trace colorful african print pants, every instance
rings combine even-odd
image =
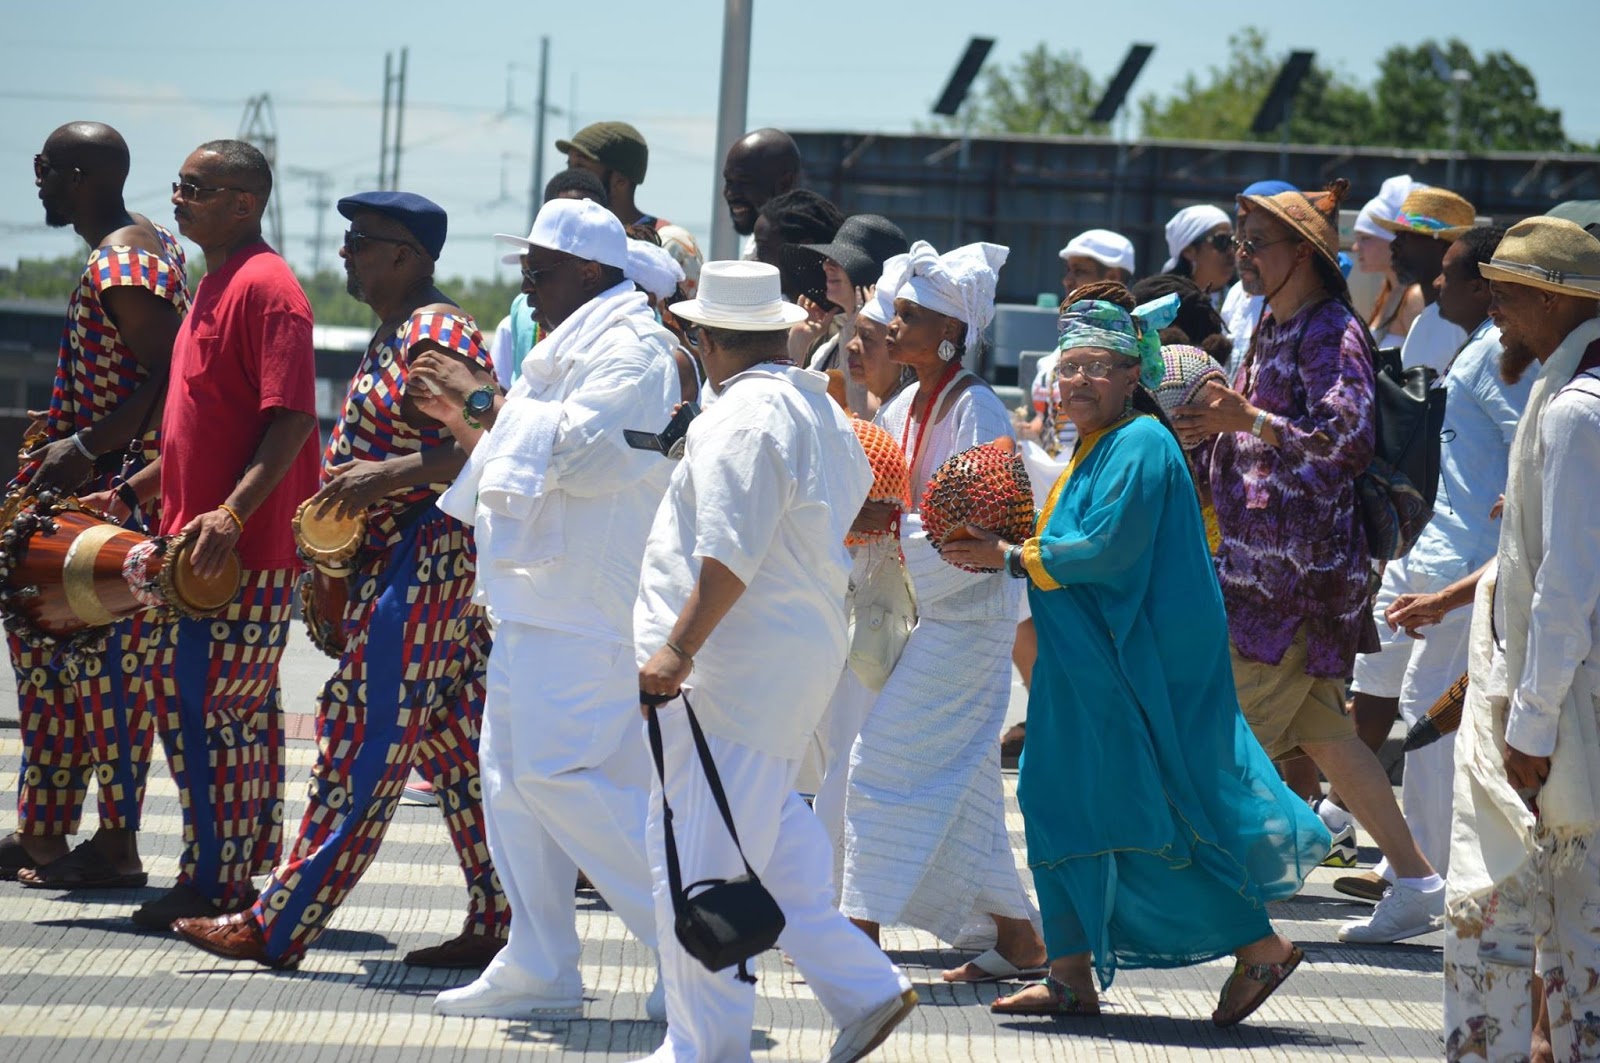
[[[509,927],[510,909],[491,861],[486,837],[477,751],[490,638],[488,622],[481,609],[471,604],[474,576],[469,534],[459,522],[435,511],[405,532],[401,540],[351,580],[356,593],[345,614],[348,640],[337,670],[324,687],[318,703],[318,757],[312,773],[307,810],[287,859],[274,870],[253,908],[274,960],[297,956],[313,943],[373,860],[400,801],[408,773],[415,767],[434,785],[470,894],[467,932],[505,938]]]
[[[1555,842],[1545,837],[1521,873],[1495,890],[1481,914],[1452,920],[1446,927],[1444,1032],[1446,1060],[1486,1059],[1491,1063],[1527,1061],[1535,1018],[1530,992],[1533,973],[1541,975],[1555,1060],[1600,1060],[1600,834]]]
[[[135,617],[113,624],[102,651],[61,658],[53,649],[37,649],[8,634],[8,644],[16,677],[23,750],[18,797],[18,833],[39,837],[58,837],[77,834],[91,779],[99,782],[99,819],[101,828],[138,830],[153,732],[149,716],[139,698],[147,669],[139,647],[141,620]]]
[[[287,638],[296,572],[290,569],[244,571],[241,594],[223,614],[209,619],[182,619],[152,627],[145,645],[150,659],[149,699],[182,807],[184,844],[178,878],[228,911],[243,907],[255,896],[250,876],[265,873],[277,860],[284,809],[283,721],[278,668]]]

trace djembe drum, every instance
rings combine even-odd
[[[203,618],[221,613],[238,595],[242,574],[238,557],[232,554],[220,575],[204,579],[195,573],[190,556],[196,537],[191,533],[153,538],[123,527],[73,500],[47,491],[35,496],[17,492],[0,504],[0,611],[7,628],[32,646],[85,645],[102,640],[109,625],[148,609],[163,609],[184,617]]]
[[[335,659],[342,657],[346,643],[346,612],[350,597],[350,579],[357,568],[355,561],[366,532],[365,514],[341,518],[331,512],[320,514],[309,498],[298,507],[292,519],[292,529],[300,554],[312,567],[301,577],[298,588],[302,614],[310,641],[321,651]]]
[[[945,461],[928,482],[921,501],[921,517],[931,544],[939,551],[947,542],[973,538],[966,528],[973,525],[1011,542],[1019,543],[1033,535],[1036,516],[1028,473],[1014,442],[1008,436],[958,453]],[[992,572],[998,570],[957,565],[967,571]]]
[[[863,448],[875,477],[866,501],[896,504],[902,511],[908,508],[910,491],[908,470],[904,453],[891,434],[874,422],[852,417],[850,424]],[[859,546],[892,533],[890,529],[846,533],[845,542],[846,546]]]

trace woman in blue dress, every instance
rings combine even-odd
[[[1149,388],[1164,372],[1158,336],[1165,301],[1129,313],[1133,299],[1121,285],[1098,285],[1061,313],[1059,399],[1080,433],[1075,453],[1040,514],[1036,537],[1016,545],[974,528],[975,540],[945,545],[946,560],[1004,569],[1026,581],[1039,638],[1018,792],[1051,964],[1048,977],[994,1003],[993,1011],[1014,1014],[1096,1014],[1100,1010],[1093,974],[1108,988],[1117,969],[1188,966],[1231,954],[1238,959],[1212,1018],[1220,1027],[1237,1023],[1254,1011],[1299,964],[1303,952],[1272,928],[1265,905],[1293,895],[1329,850],[1329,835],[1305,803],[1286,789],[1240,713],[1230,670],[1226,619],[1191,474]]]

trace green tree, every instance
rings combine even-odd
[[[1506,52],[1489,52],[1479,58],[1459,38],[1440,44],[1429,40],[1415,47],[1396,45],[1379,61],[1379,75],[1375,86],[1376,108],[1372,142],[1407,147],[1452,148],[1450,131],[1455,104],[1455,85],[1439,77],[1430,50],[1437,47],[1450,69],[1464,72],[1469,78],[1460,85],[1460,148],[1469,151],[1499,151],[1586,150],[1567,140],[1559,111],[1540,105],[1536,80],[1531,72]]]
[[[1163,100],[1149,94],[1140,101],[1142,136],[1158,138],[1237,141],[1280,139],[1280,133],[1251,134],[1250,127],[1288,53],[1270,54],[1264,32],[1249,26],[1229,37],[1229,58],[1224,65],[1211,67],[1203,77],[1190,72],[1176,92]],[[1290,123],[1290,140],[1295,143],[1352,144],[1369,143],[1374,104],[1368,92],[1341,74],[1314,64],[1295,97]]]
[[[68,255],[47,259],[20,259],[14,268],[0,267],[0,299],[34,299],[65,303],[78,283],[87,259],[87,250],[82,255]]]
[[[1077,52],[1052,52],[1042,42],[1005,68],[988,67],[967,102],[973,133],[1058,134],[1082,134],[1105,133],[1105,123],[1091,123],[1088,119],[1104,88],[1086,71]],[[941,118],[924,128],[945,132],[958,132],[963,124],[960,119]]]

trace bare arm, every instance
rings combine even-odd
[[[390,493],[413,487],[452,481],[466,462],[466,453],[451,440],[442,445],[431,447],[421,452],[379,461],[363,460],[350,461],[334,470],[332,477],[315,496],[317,512],[322,515],[332,514],[342,518],[356,516]]]
[[[234,489],[218,508],[195,517],[184,530],[197,529],[197,539],[191,557],[196,575],[207,579],[221,572],[227,556],[239,539],[245,521],[256,511],[282,479],[307,439],[316,428],[315,415],[280,407],[272,412],[272,419]]]
[[[679,617],[673,627],[667,646],[660,647],[640,670],[640,691],[656,695],[676,695],[692,669],[693,658],[744,592],[747,586],[726,566],[712,558],[703,558],[700,574]]]

